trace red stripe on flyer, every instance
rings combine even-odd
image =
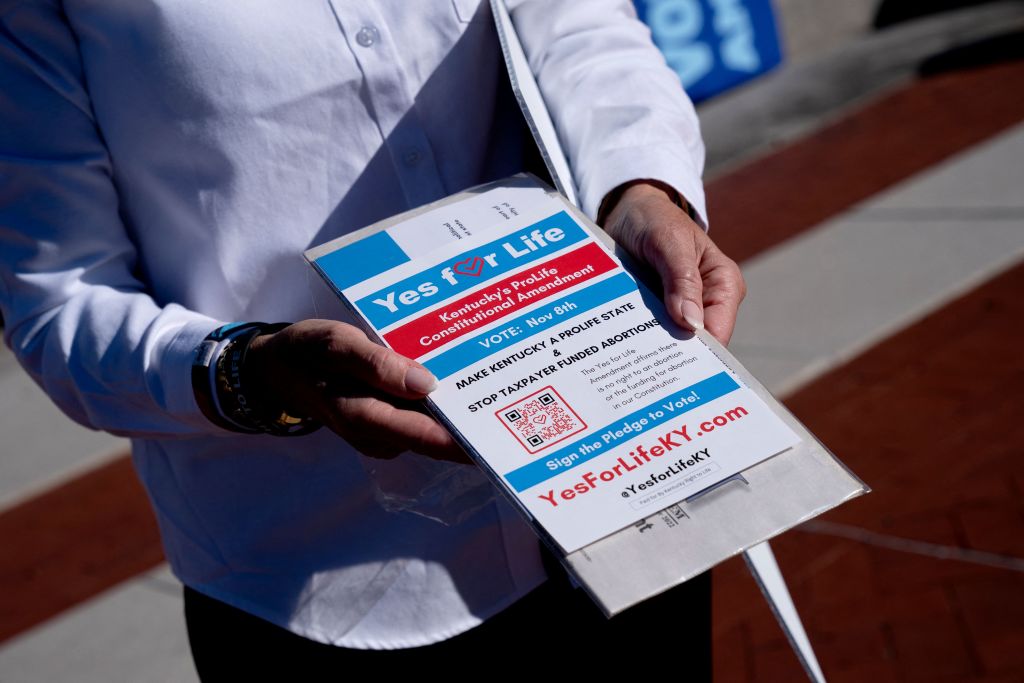
[[[417,358],[450,342],[513,313],[614,269],[617,265],[597,243],[591,243],[582,247],[501,280],[432,311],[384,335],[384,339],[396,351],[411,358]]]

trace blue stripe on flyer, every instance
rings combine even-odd
[[[740,387],[734,379],[725,372],[721,372],[653,403],[598,429],[566,446],[505,474],[506,479],[516,492],[521,492],[611,451],[618,446],[629,441],[661,424],[734,391]],[[635,422],[643,418],[647,423],[610,443],[604,443],[598,435],[613,429],[618,429],[624,424]],[[661,418],[652,418],[649,413],[663,404],[685,399],[692,393],[696,393],[697,399],[672,411],[662,411]],[[581,445],[601,442],[601,447],[585,453],[581,452]],[[553,463],[558,466],[553,469],[548,463]]]
[[[338,291],[342,290],[410,260],[410,258],[386,231],[381,231],[337,250],[324,255],[315,260],[316,265],[330,280]]]

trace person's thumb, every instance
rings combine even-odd
[[[674,238],[669,230],[661,230],[651,236],[649,259],[659,273],[663,284],[665,305],[672,319],[685,328],[695,331],[704,328],[703,287],[698,255],[693,240]]]
[[[375,343],[360,332],[350,335],[347,341],[349,346],[345,355],[344,369],[370,386],[392,395],[404,398],[421,398],[437,388],[437,378],[421,365],[387,348]]]

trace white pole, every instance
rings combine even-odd
[[[744,554],[748,566],[808,676],[815,683],[825,683],[825,679],[786,584],[768,542],[763,542],[748,549]]]

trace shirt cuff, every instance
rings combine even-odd
[[[693,208],[699,226],[707,232],[708,226],[705,197],[700,175],[692,170],[689,161],[660,148],[651,153],[646,149],[632,148],[605,152],[590,163],[589,167],[580,174],[579,187],[582,210],[595,221],[602,202],[606,195],[621,184],[638,179],[651,179],[660,181],[674,188]]]
[[[167,412],[186,425],[201,431],[237,436],[237,432],[230,431],[212,423],[202,412],[196,401],[191,378],[192,366],[199,345],[209,334],[225,323],[209,318],[204,318],[187,322],[179,328],[151,368],[152,376],[158,379],[162,387],[162,399]]]

